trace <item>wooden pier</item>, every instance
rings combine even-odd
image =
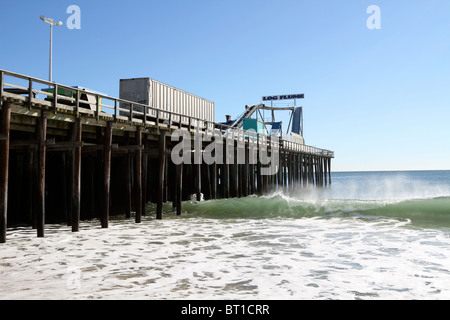
[[[182,202],[188,200],[193,194],[200,202],[202,195],[205,200],[248,196],[253,194],[262,195],[279,188],[290,189],[309,186],[323,187],[331,183],[331,159],[335,157],[333,152],[288,141],[273,141],[268,137],[239,129],[240,135],[229,138],[230,128],[224,125],[180,114],[159,110],[146,105],[94,93],[95,104],[88,104],[80,98],[83,93],[82,89],[74,88],[7,71],[0,70],[0,243],[5,243],[7,226],[22,224],[34,226],[38,237],[45,237],[45,224],[67,222],[74,232],[79,231],[80,220],[98,218],[102,227],[107,228],[110,215],[124,215],[140,224],[147,203],[156,203],[156,219],[163,219],[163,203],[172,202],[177,214],[182,215]],[[180,141],[172,141],[171,134],[176,130],[183,130],[192,137],[220,131],[224,154],[233,154],[245,161],[227,161],[209,164],[195,161],[196,153],[192,151],[190,162],[175,165],[171,160],[172,150]],[[279,163],[276,173],[272,175],[262,175],[262,170],[265,166],[257,159],[260,148],[265,148],[269,154],[276,151]],[[62,96],[58,93],[61,88],[76,91],[74,99]],[[121,109],[122,104],[130,105],[130,109]],[[202,151],[209,143],[202,141]],[[155,110],[150,117],[147,110]],[[43,91],[43,86],[52,89]]]

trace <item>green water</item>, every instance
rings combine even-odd
[[[280,190],[263,197],[252,196],[244,198],[225,199],[199,202],[192,201],[183,203],[184,218],[202,217],[217,219],[252,219],[285,218],[295,219],[309,217],[359,217],[363,219],[389,218],[396,219],[409,219],[413,225],[425,227],[450,227],[450,171],[417,171],[413,172],[379,172],[337,173],[333,174],[333,184],[323,189],[301,188],[291,191]]]

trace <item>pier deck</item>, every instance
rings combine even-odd
[[[0,243],[6,242],[6,226],[27,223],[35,228],[39,237],[45,236],[45,223],[67,222],[74,232],[79,231],[79,220],[98,218],[102,227],[107,228],[110,214],[123,214],[131,218],[133,212],[137,224],[145,213],[145,205],[150,202],[158,204],[155,214],[158,219],[163,219],[162,204],[171,200],[178,215],[182,213],[182,201],[187,200],[194,194],[199,201],[203,193],[205,200],[263,194],[278,188],[293,188],[299,186],[325,186],[331,183],[331,159],[335,157],[332,151],[304,145],[285,140],[278,141],[267,136],[193,117],[157,109],[150,106],[103,95],[7,71],[0,69]],[[242,162],[230,160],[211,164],[195,161],[196,154],[192,152],[191,162],[175,165],[170,158],[172,150],[179,142],[170,138],[174,131],[186,131],[195,145],[195,135],[204,136],[219,132],[225,154],[230,149],[235,156],[244,155]],[[261,149],[276,153],[279,165],[273,175],[262,175],[261,170],[266,165],[248,160],[251,154]],[[60,94],[65,90],[73,92],[72,96]],[[201,144],[202,150],[209,144],[204,140]],[[83,99],[88,94],[92,99],[88,102]],[[132,107],[124,109],[120,107],[125,104]]]

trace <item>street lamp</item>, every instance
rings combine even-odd
[[[45,16],[41,15],[40,18],[43,21],[49,24],[50,26],[50,43],[49,62],[49,82],[52,82],[52,42],[53,26],[60,26],[64,23],[60,22],[62,21],[54,22],[54,20],[50,18],[46,18]]]

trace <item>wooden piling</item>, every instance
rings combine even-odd
[[[211,199],[217,199],[217,192],[218,188],[217,187],[218,183],[217,170],[218,170],[217,163],[215,162],[210,166],[212,171],[211,178],[212,187],[211,191],[212,191]]]
[[[74,138],[75,142],[79,142],[79,145],[75,146],[73,154],[73,172],[72,205],[72,232],[78,232],[79,230],[80,215],[81,205],[81,159],[82,151],[81,153],[82,131],[82,118],[76,118],[74,126]]]
[[[321,157],[320,158],[320,179],[322,182],[322,187],[324,187],[326,185],[325,180],[325,158]]]
[[[176,211],[178,216],[180,216],[182,212],[182,193],[183,173],[183,165],[182,163],[176,166],[176,183],[175,190],[176,196]]]
[[[302,185],[303,171],[302,162],[303,160],[302,155],[300,152],[298,155],[298,185],[299,187]]]
[[[73,199],[73,183],[74,173],[73,175],[74,167],[74,149],[66,151],[66,180],[67,184],[66,189],[66,199],[68,199],[67,211],[66,216],[67,226],[72,226],[72,215],[73,207],[72,203]],[[75,124],[72,124],[69,131],[68,137],[68,141],[73,142],[75,141]]]
[[[165,203],[169,201],[169,181],[168,177],[169,173],[169,157],[165,156],[165,166],[163,182],[163,202]],[[166,145],[167,147],[167,142]]]
[[[47,115],[46,111],[41,111],[41,115],[38,121],[39,122],[37,135],[38,137],[38,166],[37,189],[38,200],[37,209],[37,237],[44,237],[45,233],[44,231],[45,219],[45,181],[46,159],[46,145],[47,123]]]
[[[316,176],[316,185],[317,187],[321,187],[321,166],[320,157],[315,157],[315,166]]]
[[[209,200],[212,199],[212,192],[211,175],[211,171],[210,169],[211,165],[205,164],[202,165],[202,167],[204,172],[203,174],[205,182],[206,180],[205,193],[205,200]]]
[[[144,133],[143,138],[143,144],[144,148],[142,154],[142,215],[145,216],[146,214],[146,210],[145,210],[147,202],[148,182],[148,156],[146,148],[147,148],[148,144],[148,135]]]
[[[8,181],[9,159],[10,131],[11,108],[9,104],[3,104],[0,114],[1,117],[0,122],[0,191],[0,243],[5,243],[6,241],[7,218],[8,204]]]
[[[202,182],[201,184],[202,179],[201,170],[201,164],[194,164],[195,170],[195,187],[196,199],[197,201],[201,201],[201,188]]]
[[[322,157],[319,157],[319,162],[320,178],[320,186],[323,187],[324,185],[324,179],[323,174],[324,170],[323,159]]]
[[[308,184],[308,174],[307,159],[307,155],[303,154],[302,157],[302,183],[303,187],[306,187]]]
[[[276,184],[277,188],[281,188],[282,184],[282,177],[281,160],[281,150],[279,150],[278,155],[278,164],[276,178]]]
[[[287,176],[287,155],[286,150],[283,150],[282,154],[281,165],[281,173],[282,187],[285,191],[288,185]]]
[[[311,172],[311,176],[312,186],[316,186],[316,165],[315,156],[311,156]]]
[[[242,195],[243,197],[247,197],[249,194],[249,150],[247,146],[245,149],[245,163],[243,169],[243,179],[242,184],[243,182]]]
[[[317,187],[319,186],[318,181],[318,164],[317,157],[313,156],[313,168],[314,178],[315,186]]]
[[[260,149],[261,148],[260,139],[259,135],[257,135],[256,142],[257,143],[256,146],[257,153],[256,157],[257,161],[256,166],[256,192],[258,196],[261,196],[262,194],[262,185],[261,172],[261,168]]]
[[[292,150],[289,154],[289,190],[293,190],[294,182],[294,160],[293,153]]]
[[[320,159],[319,157],[315,157],[314,164],[315,162],[315,174],[316,186],[319,187],[320,187]]]
[[[162,215],[163,197],[164,190],[165,162],[166,137],[166,133],[165,131],[161,131],[159,138],[159,173],[158,186],[157,207],[156,218],[158,219],[162,219]]]
[[[256,191],[258,196],[261,196],[263,192],[263,185],[261,171],[261,164],[259,160],[258,159],[258,163],[256,165],[256,178],[257,182]]]
[[[101,224],[102,228],[108,228],[109,221],[110,207],[110,194],[111,172],[111,156],[112,138],[113,130],[112,126],[112,122],[108,122],[105,130],[104,137],[103,151],[104,161],[103,191],[104,196],[103,199],[104,200],[102,213],[101,218]]]
[[[316,187],[319,186],[318,179],[318,164],[317,157],[313,156],[314,176],[315,185]]]
[[[321,187],[322,187],[322,173],[323,169],[322,168],[322,164],[321,157],[317,157],[316,159],[317,163],[317,170],[318,182],[318,186]]]
[[[142,149],[137,148],[135,152],[135,210],[136,208],[135,221],[137,223],[141,223],[142,215]],[[142,146],[142,127],[138,126],[136,130],[136,145]]]
[[[322,156],[321,158],[321,175],[322,187],[325,186],[326,186],[325,177],[325,160]]]
[[[328,158],[328,167],[327,165],[328,169],[328,173],[329,177],[328,179],[330,186],[332,182],[331,177],[331,158]]]

